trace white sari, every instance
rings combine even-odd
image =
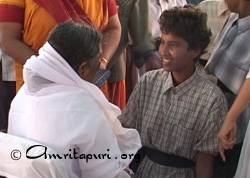
[[[86,159],[72,159],[68,169],[72,171],[70,177],[95,178],[100,178],[127,177],[123,171],[132,160],[120,158],[122,154],[135,154],[141,146],[139,135],[136,130],[123,128],[117,118],[120,114],[120,110],[108,101],[100,90],[94,85],[81,79],[78,75],[58,53],[53,48],[48,42],[40,49],[38,57],[33,56],[25,63],[23,73],[25,82],[12,103],[9,116],[9,125],[8,132],[12,134],[34,140],[48,146],[62,154],[70,152],[69,148],[76,148],[79,154],[109,154],[112,159],[94,159],[86,161]]]

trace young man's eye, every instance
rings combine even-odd
[[[180,45],[177,43],[170,43],[169,46],[172,47],[178,47]]]

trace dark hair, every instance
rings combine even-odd
[[[184,39],[188,43],[189,49],[201,49],[202,53],[207,46],[210,40],[211,32],[209,28],[208,30],[207,23],[207,15],[199,10],[199,9],[189,5],[189,6],[180,7],[176,7],[172,9],[166,10],[161,14],[159,21],[161,31],[166,34],[170,33],[180,37]]]
[[[100,33],[95,30],[94,28],[87,26],[83,24],[71,22],[67,22],[61,24],[54,29],[51,34],[48,40],[48,41],[52,46],[69,64],[76,72],[81,63],[85,61],[89,61],[92,59],[96,58],[99,54],[101,49],[100,48],[101,37]]]

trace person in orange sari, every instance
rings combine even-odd
[[[94,27],[102,32],[103,36],[103,40],[102,44],[103,50],[100,59],[100,69],[106,69],[119,43],[121,32],[121,28],[117,12],[116,0],[52,0],[0,0],[0,47],[2,51],[11,57],[16,60],[17,88],[18,90],[23,83],[22,70],[22,66],[29,57],[37,53],[38,49],[42,46],[47,39],[50,32],[59,24],[66,21],[72,21],[85,23]],[[116,97],[111,95],[114,93],[120,96],[125,96],[125,84],[123,80],[112,84],[106,84],[101,88],[109,100],[122,108],[125,106],[125,97]]]

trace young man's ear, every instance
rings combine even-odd
[[[191,49],[191,54],[193,59],[194,59],[201,55],[201,49],[193,49],[192,51]]]

